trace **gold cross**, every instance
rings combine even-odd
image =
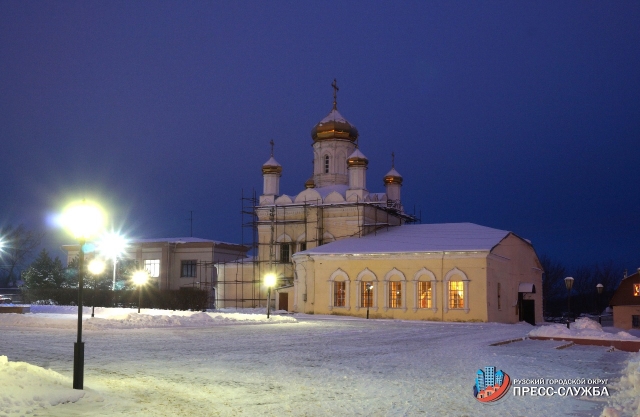
[[[338,88],[336,79],[334,77],[333,83],[330,85],[333,87],[334,91],[333,95],[334,99],[333,104],[333,109],[336,110],[337,108],[337,91],[339,91],[339,88]]]

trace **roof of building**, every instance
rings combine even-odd
[[[365,254],[388,253],[409,253],[455,251],[490,251],[512,232],[487,227],[471,223],[444,223],[442,224],[423,224],[394,227],[361,237],[347,238],[298,253],[311,255],[330,254]]]
[[[630,275],[622,280],[619,285],[610,301],[609,305],[613,306],[630,305],[640,305],[640,295],[634,295],[634,284],[640,285],[640,273],[637,273]]]
[[[197,243],[212,243],[217,245],[221,244],[226,245],[239,246],[243,246],[236,243],[233,243],[220,241],[205,239],[193,237],[177,237],[175,238],[159,238],[137,239],[131,239],[130,243],[134,244],[141,243],[170,243],[174,244]]]

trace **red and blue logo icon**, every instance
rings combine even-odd
[[[488,366],[483,369],[478,369],[473,390],[474,397],[479,401],[485,403],[489,403],[494,402],[502,398],[508,391],[511,384],[511,380],[508,374],[501,370],[497,370],[495,366]]]

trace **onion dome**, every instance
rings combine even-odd
[[[368,165],[368,161],[367,157],[360,152],[359,149],[356,148],[354,152],[348,157],[347,162],[348,167],[353,167],[362,166],[366,167]]]
[[[315,188],[315,182],[313,177],[312,175],[305,183],[305,188]]]
[[[393,168],[385,175],[384,180],[384,184],[399,184],[401,185],[403,181],[403,177],[394,169],[396,168]]]
[[[273,156],[271,156],[269,160],[263,164],[262,169],[263,176],[265,174],[273,174],[275,173],[280,174],[282,171],[282,166],[275,160]]]
[[[358,132],[355,126],[349,123],[334,107],[330,113],[315,126],[311,131],[311,136],[314,142],[330,139],[343,139],[355,142],[358,137]]]

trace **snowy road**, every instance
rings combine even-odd
[[[230,324],[207,327],[85,330],[85,397],[75,403],[57,405],[34,413],[43,416],[447,416],[473,416],[488,412],[508,416],[599,416],[606,402],[568,397],[515,397],[511,395],[494,405],[481,404],[472,397],[472,388],[476,370],[492,365],[504,370],[513,378],[618,378],[630,353],[607,352],[605,348],[576,346],[561,350],[554,349],[563,342],[528,340],[501,346],[488,346],[492,343],[525,336],[532,328],[526,325],[438,323],[330,318],[297,317],[298,323],[262,324]],[[54,370],[71,378],[75,330],[2,326],[0,330],[0,355],[7,355],[10,361],[21,361]]]

